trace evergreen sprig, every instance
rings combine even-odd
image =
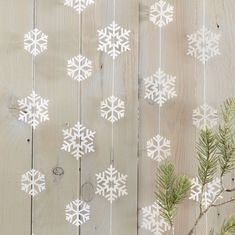
[[[235,98],[230,98],[225,101],[223,106],[222,109],[222,123],[220,124],[217,136],[218,144],[218,153],[221,172],[221,177],[222,177],[231,171],[235,168],[235,130],[234,126],[235,110]]]
[[[199,164],[198,169],[198,173],[199,179],[203,187],[208,183],[212,181],[215,174],[217,170],[217,160],[216,149],[217,145],[216,138],[212,130],[211,130],[207,128],[205,130],[201,130],[199,140],[197,144],[197,153]]]
[[[185,198],[190,187],[190,182],[188,178],[188,177],[182,175],[178,176],[175,175],[175,168],[173,164],[169,163],[165,163],[160,166],[158,170],[157,175],[156,187],[157,189],[155,194],[157,202],[161,208],[161,214],[164,219],[169,223],[172,228],[174,221],[176,213],[177,205],[181,203]]]

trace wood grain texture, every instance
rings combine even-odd
[[[80,15],[70,7],[64,7],[64,0],[23,0],[19,1],[9,0],[0,2],[0,116],[1,139],[0,144],[1,155],[0,178],[0,234],[9,235],[31,235],[31,228],[35,235],[93,235],[151,235],[149,231],[140,228],[139,209],[154,203],[155,177],[158,164],[147,156],[146,141],[158,133],[159,113],[160,115],[160,134],[171,141],[171,161],[175,163],[177,172],[193,177],[197,174],[197,163],[195,153],[195,142],[199,133],[192,124],[192,110],[203,103],[203,91],[205,85],[206,103],[218,109],[225,98],[235,95],[235,68],[234,43],[235,35],[235,2],[231,0],[206,0],[206,13],[205,24],[211,31],[221,34],[220,55],[210,60],[205,67],[206,71],[205,84],[203,78],[203,65],[194,58],[186,55],[187,49],[187,34],[191,34],[203,25],[203,0],[166,0],[175,7],[174,21],[162,28],[162,68],[167,73],[176,76],[176,84],[177,98],[168,101],[159,111],[159,106],[144,99],[144,78],[154,74],[159,66],[159,28],[149,21],[149,7],[156,1],[152,0],[97,0]],[[113,61],[110,56],[97,50],[98,44],[97,30],[105,27],[113,21],[115,1],[116,22],[124,28],[131,30],[131,51],[121,54],[114,62],[115,76],[114,95],[125,101],[126,109],[125,117],[114,125],[112,146],[112,124],[100,117],[100,102],[112,94]],[[18,109],[17,100],[30,94],[34,77],[36,82],[36,92],[49,100],[49,109],[50,121],[41,124],[33,133],[28,125],[18,120]],[[78,120],[88,128],[96,131],[95,142],[95,153],[88,154],[78,161],[70,154],[60,149],[63,141],[62,130],[73,126]],[[95,194],[96,184],[95,174],[105,170],[112,163],[120,172],[127,175],[128,196],[121,197],[114,202],[112,208],[106,199]],[[23,49],[23,35],[32,29],[34,12],[36,27],[48,35],[48,50],[37,56],[33,68],[31,55]],[[34,168],[45,174],[47,190],[35,197],[32,202],[30,196],[20,190],[20,176],[31,168],[33,154]],[[78,197],[91,205],[91,219],[79,228],[65,221],[65,205]],[[93,61],[93,71],[91,77],[80,83],[69,77],[66,70],[67,60],[80,53]],[[186,235],[196,218],[198,210],[195,202],[187,200],[180,208],[175,227],[175,235]],[[235,212],[232,206],[212,210],[200,223],[195,234],[206,235],[210,228],[218,228],[226,217]],[[226,180],[227,187],[234,187],[234,171]]]

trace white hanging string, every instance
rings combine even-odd
[[[160,26],[159,31],[159,69],[163,69],[161,68],[162,64],[162,29]],[[161,132],[161,108],[159,104],[158,113],[158,124],[159,136]],[[160,88],[161,87],[157,88],[160,89]]]
[[[112,121],[111,134],[111,153],[110,162],[113,166],[114,164],[114,124]],[[115,85],[115,60],[113,57],[112,66],[112,95],[114,95]],[[109,234],[112,235],[112,226],[113,212],[112,203],[110,203],[110,225]],[[116,0],[113,0],[113,19],[116,24]]]
[[[206,60],[203,64],[203,103],[206,104]],[[205,0],[203,0],[203,29],[206,25],[206,4]],[[206,225],[205,234],[207,235],[208,233],[208,216],[206,212],[205,219]],[[203,43],[205,43],[205,34],[203,31]],[[204,115],[206,115],[205,112]],[[205,46],[204,44],[203,47]]]

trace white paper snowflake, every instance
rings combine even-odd
[[[125,109],[125,105],[124,101],[123,101],[117,97],[113,96],[108,97],[108,98],[101,102],[101,116],[112,123],[113,123],[124,117]]]
[[[67,74],[72,78],[80,82],[86,79],[91,76],[92,72],[92,62],[87,58],[79,54],[79,55],[74,57],[69,60],[68,59],[67,70]]]
[[[161,217],[160,212],[160,207],[156,202],[151,205],[143,208],[141,210],[141,228],[147,229],[155,235],[161,235],[167,231],[170,230],[170,227],[168,223]]]
[[[20,111],[18,120],[23,121],[29,124],[35,129],[40,122],[44,122],[48,120],[49,120],[48,110],[48,106],[49,100],[43,98],[36,94],[34,90],[28,97],[18,100],[19,107]]]
[[[193,34],[189,35],[187,35],[188,41],[188,50],[187,54],[192,56],[196,58],[204,64],[211,58],[217,55],[220,55],[219,44],[221,34],[216,34],[207,29],[204,25],[202,28]]]
[[[25,191],[27,193],[32,196],[34,196],[43,191],[46,189],[45,184],[45,176],[38,171],[34,169],[31,169],[21,176],[21,190]]]
[[[159,68],[157,72],[151,76],[149,77],[144,79],[145,83],[145,98],[146,98],[158,103],[161,106],[168,100],[172,98],[177,96],[175,89],[175,81],[176,77],[167,74]]]
[[[200,182],[198,177],[196,177],[191,180],[191,191],[189,199],[199,202],[202,197],[202,204],[205,209],[213,202],[216,197],[220,193],[221,189],[220,180],[219,178],[215,178],[212,182],[208,183],[205,188],[203,194],[202,193],[202,186]],[[223,197],[219,195],[218,199]]]
[[[168,3],[162,0],[160,0],[154,4],[150,7],[150,13],[149,17],[150,21],[154,23],[156,25],[160,27],[164,26],[173,21],[173,15],[174,7],[172,6]]]
[[[94,0],[65,0],[64,5],[67,6],[71,7],[75,10],[80,14],[90,5],[94,3]]]
[[[67,221],[72,224],[77,226],[77,227],[86,222],[90,219],[90,206],[86,203],[85,202],[78,199],[75,200],[71,202],[67,205],[65,210],[66,220]]]
[[[147,141],[147,156],[159,162],[166,159],[167,158],[171,155],[170,146],[170,141],[163,137],[159,135],[155,136]]]
[[[99,42],[98,51],[102,51],[106,53],[112,57],[114,59],[123,52],[128,51],[130,50],[130,46],[129,42],[130,32],[132,31],[124,29],[117,24],[116,24],[114,20],[110,25],[103,29],[96,31],[98,32]]]
[[[210,128],[214,127],[217,123],[218,117],[217,110],[214,109],[210,106],[206,104],[200,105],[197,109],[193,110],[193,123],[197,128],[201,129]]]
[[[41,32],[39,29],[36,28],[24,35],[24,49],[31,53],[31,54],[35,56],[39,54],[45,50],[47,49],[47,42],[48,36]]]
[[[82,156],[88,153],[96,151],[94,149],[94,143],[95,131],[92,131],[88,129],[79,122],[77,122],[74,127],[67,129],[63,130],[64,141],[62,146],[61,149],[71,153],[77,160]]]
[[[111,165],[110,166],[110,167],[104,171],[100,173],[96,174],[97,186],[96,190],[96,194],[101,195],[108,199],[109,202],[111,203],[118,198],[118,197],[127,195],[126,182],[128,176],[120,173]]]

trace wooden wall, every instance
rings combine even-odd
[[[147,157],[146,141],[158,132],[158,106],[144,99],[144,78],[152,74],[157,70],[159,61],[159,29],[148,20],[148,10],[155,0],[116,0],[116,21],[125,28],[131,30],[131,51],[124,53],[115,60],[115,95],[126,102],[126,113],[125,118],[114,124],[114,149],[111,142],[112,125],[100,117],[100,101],[111,95],[112,79],[112,61],[108,55],[97,50],[97,29],[103,28],[113,21],[113,0],[97,0],[85,10],[81,17],[71,8],[64,6],[63,0],[0,0],[0,125],[1,135],[0,148],[1,152],[0,177],[0,234],[9,235],[31,235],[32,229],[35,235],[92,235],[108,235],[112,223],[112,235],[147,235],[152,233],[139,227],[139,209],[154,202],[156,162]],[[194,177],[197,169],[195,153],[195,140],[197,136],[197,130],[192,124],[192,110],[203,103],[203,67],[201,63],[187,55],[187,36],[201,27],[202,23],[203,0],[167,0],[175,7],[174,20],[162,30],[162,64],[165,71],[176,76],[176,89],[178,96],[165,104],[161,110],[161,133],[171,141],[171,160],[176,164],[178,172]],[[221,34],[220,55],[206,63],[206,99],[208,104],[218,108],[225,98],[235,94],[235,84],[234,80],[235,66],[234,42],[235,38],[235,0],[206,0],[206,24],[213,32]],[[112,150],[115,168],[128,175],[128,196],[120,198],[113,205],[112,221],[110,221],[110,205],[105,199],[95,194],[95,174],[109,167]],[[60,150],[63,140],[62,129],[73,126],[78,120],[91,129],[96,131],[95,144],[96,151],[77,161],[70,154]],[[43,123],[34,131],[25,123],[18,121],[19,110],[17,100],[31,94],[33,78],[36,82],[36,91],[50,100],[49,107],[50,121]],[[66,70],[67,60],[79,53],[79,39],[82,53],[93,61],[94,70],[91,78],[79,84],[68,76]],[[33,199],[20,189],[20,176],[31,168],[32,160],[36,169],[45,174],[47,190]],[[79,196],[91,205],[91,220],[78,228],[65,221],[65,205]],[[32,29],[34,19],[38,28],[48,35],[48,50],[36,57],[34,67],[32,56],[24,50],[23,43],[24,34]],[[197,205],[192,201],[187,201],[180,209],[176,225],[175,235],[183,235],[190,229],[197,213]],[[217,227],[235,208],[227,207],[212,211],[197,229],[196,234],[206,234],[206,228]],[[227,183],[232,185],[233,173]],[[63,174],[55,173],[62,170]]]

